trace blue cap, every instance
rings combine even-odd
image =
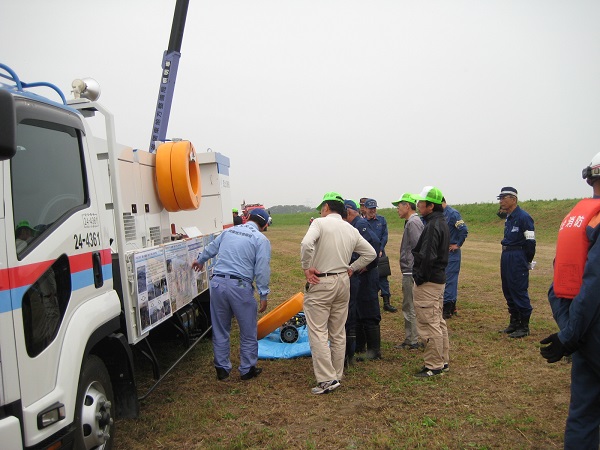
[[[506,196],[511,196],[518,197],[518,193],[516,189],[513,187],[502,187],[500,194],[498,194],[497,199],[499,200]]]
[[[250,219],[255,219],[255,220],[260,226],[264,226],[268,223],[269,219],[269,215],[264,209],[260,208],[256,208],[256,209],[251,210],[249,215]]]
[[[373,208],[377,208],[377,204],[376,200],[370,198],[366,200],[364,206],[368,209]]]
[[[351,209],[355,211],[358,211],[358,207],[356,201],[349,199],[348,199],[344,201],[344,206],[345,204],[346,209]]]

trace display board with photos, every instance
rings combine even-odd
[[[188,304],[197,296],[208,289],[209,273],[212,273],[213,260],[209,260],[202,271],[197,272],[193,270],[192,265],[208,243],[215,239],[212,235],[176,241],[156,247],[135,251],[132,256],[135,274],[135,293],[137,301],[137,318],[140,334],[145,333],[171,317],[174,313]]]

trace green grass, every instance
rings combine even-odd
[[[515,341],[496,332],[507,325],[508,316],[500,285],[499,264],[503,222],[496,216],[497,204],[455,205],[469,226],[469,236],[463,248],[463,261],[459,284],[459,316],[448,321],[450,336],[450,372],[434,379],[418,380],[412,376],[422,365],[422,352],[396,350],[393,346],[403,340],[404,326],[401,313],[382,315],[381,329],[383,360],[359,363],[346,371],[341,388],[326,396],[313,396],[308,392],[315,382],[310,358],[258,362],[264,371],[258,378],[249,382],[240,381],[234,368],[231,383],[220,383],[215,380],[210,341],[201,342],[142,405],[140,419],[117,421],[115,449],[167,448],[172,449],[471,449],[546,449],[562,447],[564,425],[569,403],[570,365],[564,361],[549,365],[539,355],[539,340],[557,330],[545,296],[551,280],[556,232],[561,220],[577,200],[521,202],[522,207],[535,219],[538,244],[536,258],[538,265],[530,276],[530,294],[534,308],[530,337]],[[299,261],[299,244],[307,229],[311,213],[274,215],[274,224],[266,234],[272,245],[270,310],[302,289],[304,281]],[[393,208],[379,210],[387,218],[390,233],[387,251],[393,264],[390,280],[393,305],[401,304],[401,279],[397,260],[402,233],[402,222]],[[143,386],[152,382],[149,364],[138,361],[138,385]],[[234,324],[232,338],[232,361],[235,368],[238,363],[238,331]],[[167,342],[162,352],[182,352],[181,341]]]

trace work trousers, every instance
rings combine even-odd
[[[531,317],[532,309],[528,293],[529,277],[528,262],[526,258],[524,250],[519,249],[513,250],[506,250],[502,252],[501,259],[501,270],[502,290],[507,303],[508,308],[510,315],[519,314],[524,318]]]
[[[600,442],[600,374],[595,371],[590,363],[591,358],[597,359],[597,348],[587,356],[580,351],[573,353],[572,358],[571,383],[571,397],[564,438],[564,448],[570,450],[591,449],[598,450]]]
[[[461,261],[461,250],[459,249],[454,251],[449,251],[448,262],[445,272],[446,274],[446,283],[444,293],[444,303],[453,302],[457,302],[458,283]]]
[[[350,293],[350,282],[347,272],[336,275],[321,277],[317,285],[308,285],[304,298],[304,311],[307,323],[308,335],[312,356],[313,368],[317,382],[321,382],[333,380],[341,380],[343,375],[346,339],[345,326],[348,314],[348,308]]]
[[[444,284],[440,284],[429,282],[418,285],[414,285],[413,293],[415,310],[417,322],[417,331],[425,345],[424,356],[424,364],[426,368],[435,370],[442,369],[444,365],[449,363],[449,343],[447,325],[442,315],[443,307],[443,300]]]
[[[402,306],[402,310],[404,318],[405,332],[405,336],[404,343],[409,344],[417,344],[419,336],[417,330],[417,325],[413,297],[413,291],[414,281],[412,275],[403,274],[402,281],[403,301]]]
[[[381,312],[378,297],[378,282],[379,278],[377,269],[376,268],[363,272],[358,275],[360,281],[357,296],[357,312],[359,322],[369,321],[375,324],[379,324],[381,317]]]
[[[600,346],[600,322],[597,320],[591,323],[579,348],[572,356],[571,373],[571,397],[564,438],[564,448],[569,450],[590,449],[598,450],[600,438],[600,358],[598,358],[598,350]],[[555,320],[561,330],[568,326],[571,302],[572,301],[556,297],[552,288],[549,293],[549,300]],[[594,305],[589,304],[593,310]]]
[[[226,277],[213,277],[210,282],[210,310],[212,325],[212,339],[214,355],[214,364],[216,368],[222,368],[230,372],[232,366],[230,359],[230,335],[232,320],[234,316],[238,323],[240,334],[240,360],[239,371],[241,375],[246,374],[252,366],[256,365],[258,357],[257,326],[257,303],[254,297],[252,284],[246,281],[233,279]]]

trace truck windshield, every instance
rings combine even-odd
[[[79,131],[63,125],[36,120],[25,120],[17,125],[17,153],[10,161],[11,167],[12,197],[14,225],[17,254],[19,258],[39,240],[44,238],[46,230],[70,211],[86,203],[85,176],[81,157]]]

